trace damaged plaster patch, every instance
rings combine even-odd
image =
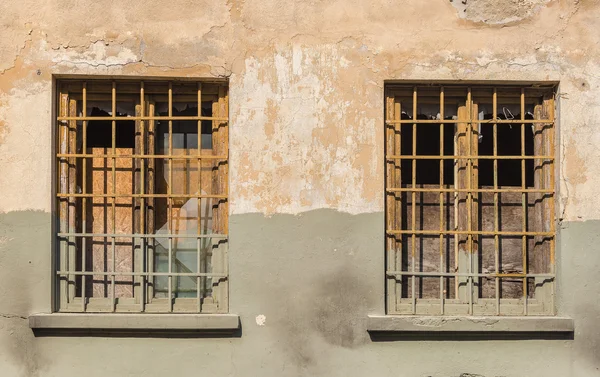
[[[530,17],[539,11],[541,7],[547,4],[551,0],[449,0],[457,10],[460,18],[476,22],[480,22],[491,25],[500,25],[523,20]]]
[[[95,66],[104,66],[123,65],[138,62],[140,59],[136,53],[130,49],[120,46],[107,45],[104,41],[97,41],[94,43],[90,44],[88,48],[82,51],[78,51],[79,49],[65,47],[61,47],[53,53],[49,60],[55,63],[80,64]],[[50,51],[47,47],[45,43],[41,43],[41,52]]]
[[[265,326],[266,322],[266,316],[261,314],[261,315],[256,316],[255,320],[257,325],[260,326]]]
[[[30,209],[35,210],[50,211],[51,173],[51,145],[47,141],[52,139],[51,128],[45,125],[50,124],[51,102],[51,82],[30,83],[20,88],[15,88],[9,93],[0,93],[0,123],[5,124],[0,131],[2,138],[0,145],[0,185],[2,192],[0,199],[0,213]]]
[[[318,208],[334,208],[351,214],[380,211],[382,204],[376,177],[379,172],[375,134],[376,119],[380,114],[376,105],[382,101],[380,88],[375,85],[364,85],[359,65],[350,66],[346,55],[353,50],[328,43],[311,49],[298,44],[279,46],[272,55],[267,55],[262,61],[253,56],[246,59],[243,77],[232,76],[230,97],[232,118],[237,128],[231,139],[231,159],[240,163],[232,165],[232,172],[238,179],[231,184],[236,199],[232,203],[232,213],[289,213],[296,214]]]
[[[440,327],[446,324],[446,323],[458,321],[458,319],[449,317],[448,318],[434,317],[429,318],[427,317],[416,317],[411,321],[415,326],[432,327]]]

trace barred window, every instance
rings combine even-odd
[[[386,268],[387,314],[447,315],[554,315],[555,253],[555,197],[554,84],[536,85],[479,85],[391,84],[386,86]]]
[[[66,79],[57,81],[57,112],[56,135],[57,179],[56,308],[64,312],[161,312],[226,313],[228,309],[228,264],[227,260],[228,218],[228,90],[226,82],[94,79],[85,80]]]

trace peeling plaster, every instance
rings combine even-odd
[[[10,199],[0,199],[0,211],[33,208],[49,210],[49,162],[41,155],[33,159],[30,147],[49,152],[48,128],[37,129],[40,124],[50,125],[51,74],[152,75],[175,77],[230,77],[231,90],[231,209],[233,213],[299,213],[318,208],[332,208],[352,214],[383,210],[382,126],[383,82],[390,79],[477,80],[561,80],[561,133],[571,134],[582,158],[593,161],[596,148],[580,147],[595,138],[593,128],[599,113],[593,90],[600,85],[596,59],[600,36],[586,31],[598,28],[598,6],[589,1],[502,0],[493,4],[482,0],[467,0],[469,15],[493,15],[490,22],[507,21],[513,13],[525,18],[506,27],[490,28],[484,23],[456,19],[456,1],[437,8],[423,1],[404,8],[384,1],[362,6],[347,0],[338,0],[325,4],[299,3],[293,0],[210,2],[203,0],[193,6],[182,0],[156,13],[151,2],[140,8],[125,3],[111,4],[109,13],[98,4],[48,2],[42,5],[26,2],[17,7],[4,6],[4,37],[0,44],[1,63],[0,98],[0,148],[5,145],[0,168],[7,172],[0,179]],[[561,181],[561,204],[570,202],[562,196],[576,193],[564,214],[566,220],[600,219],[600,209],[582,204],[597,197],[599,168],[587,165],[586,182]],[[13,181],[22,173],[10,167],[21,159],[32,166],[31,187],[21,191]],[[67,6],[78,16],[70,23],[48,16]],[[263,17],[271,9],[278,23]]]
[[[232,120],[240,134],[231,140],[232,159],[243,161],[241,169],[232,168],[232,174],[239,174],[241,179],[231,186],[236,194],[232,202],[232,212],[297,213],[315,208],[334,207],[350,213],[376,211],[381,205],[381,200],[376,193],[380,186],[373,178],[379,172],[374,134],[370,131],[376,127],[375,119],[379,114],[371,109],[361,111],[349,110],[354,98],[342,90],[340,86],[350,84],[357,73],[355,67],[349,67],[344,49],[335,45],[324,45],[315,50],[296,45],[279,49],[272,57],[261,63],[255,58],[248,58],[245,65],[244,80],[240,83],[232,76],[231,103]],[[379,87],[359,87],[355,93],[364,99],[381,98]],[[362,204],[350,198],[363,197]],[[254,132],[264,125],[264,133]]]
[[[539,12],[542,7],[548,4],[552,0],[449,0],[457,10],[459,17],[474,22],[479,22],[490,25],[500,25],[512,23],[520,21],[530,17]]]

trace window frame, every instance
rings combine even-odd
[[[384,154],[385,174],[385,310],[388,315],[429,316],[555,316],[556,264],[555,252],[557,235],[556,218],[556,199],[557,191],[556,178],[557,160],[555,136],[557,120],[555,115],[557,83],[481,82],[459,83],[419,81],[386,83],[385,88]],[[404,230],[398,219],[399,194],[413,195],[411,202],[414,206],[416,163],[419,158],[408,158],[412,163],[412,187],[403,189],[401,179],[401,160],[408,156],[402,154],[401,128],[404,123],[413,126],[413,135],[416,135],[416,126],[424,123],[440,124],[440,155],[444,147],[443,142],[444,124],[455,123],[455,157],[462,156],[470,178],[481,157],[477,152],[478,125],[485,123],[493,124],[495,136],[498,125],[505,123],[513,123],[521,127],[522,133],[526,125],[534,124],[534,133],[541,132],[541,147],[545,153],[539,154],[534,151],[533,161],[538,161],[542,165],[549,163],[551,167],[542,169],[542,186],[535,180],[536,188],[524,195],[550,195],[548,207],[545,211],[546,221],[541,225],[547,234],[532,234],[536,237],[549,237],[549,274],[527,274],[529,265],[524,263],[524,275],[534,279],[535,297],[528,297],[527,278],[523,278],[523,297],[516,299],[498,297],[498,279],[502,279],[496,261],[496,296],[492,299],[479,297],[473,281],[483,273],[478,270],[476,253],[466,252],[466,264],[453,273],[443,271],[444,262],[440,253],[440,271],[421,275],[415,269],[414,258],[411,271],[405,271],[400,257],[402,245],[398,246],[398,237],[405,233],[412,238],[412,259],[414,255],[414,245],[415,225],[411,223],[413,230]],[[412,115],[417,114],[418,94],[419,88],[439,88],[439,109],[442,121],[402,120],[401,116],[402,108],[398,97],[405,96],[408,87],[412,93]],[[502,120],[497,118],[498,92],[512,88],[519,90],[521,118],[513,121]],[[463,105],[459,107],[456,120],[444,120],[445,92],[459,87],[466,88],[467,92]],[[478,103],[472,96],[472,89],[492,88],[493,115],[491,120],[483,121],[476,116]],[[416,276],[440,277],[440,298],[418,298],[414,291]],[[525,90],[539,90],[548,92],[536,107],[534,120],[524,119]],[[446,276],[455,278],[458,285],[460,276],[465,280],[462,294],[452,298],[445,297],[443,280]],[[456,189],[461,189],[467,198],[480,190],[475,177],[475,186],[470,182],[446,191],[459,195]],[[464,219],[468,227],[465,236],[470,238],[468,245],[473,246],[473,236],[484,233],[479,229],[475,218],[470,221]],[[406,275],[412,280],[410,297],[403,298],[399,281]],[[440,231],[430,233],[440,235],[440,246],[443,239],[457,233],[444,230],[440,214]],[[493,188],[496,214],[499,188],[496,179]],[[498,221],[497,217],[494,221],[495,227],[491,234],[495,237],[497,258]],[[463,138],[463,145],[457,148],[457,132],[472,136]],[[443,190],[443,165],[440,158],[440,195]],[[413,148],[411,155],[418,155],[415,151],[416,136],[412,136]],[[466,139],[468,147],[475,146],[474,150],[462,151]],[[492,158],[496,171],[498,156],[496,151]],[[525,180],[521,179],[521,192],[526,191]],[[455,176],[455,183],[465,180]],[[440,210],[442,214],[443,199],[440,199]],[[524,260],[528,257],[524,245]],[[464,204],[463,212],[470,207]],[[548,127],[548,132],[539,131]],[[525,240],[530,234],[522,236]],[[456,157],[453,164],[458,164]],[[545,189],[550,192],[541,193]],[[474,204],[471,196],[470,203]],[[523,232],[528,233],[525,227]]]
[[[54,169],[53,202],[54,211],[53,222],[52,295],[53,313],[106,313],[123,312],[145,314],[170,313],[185,314],[224,314],[229,312],[228,222],[229,206],[229,109],[228,84],[227,80],[132,77],[119,78],[98,76],[85,77],[56,77],[53,90],[56,100],[53,122],[54,143],[53,150]],[[177,197],[197,198],[199,208],[201,199],[213,199],[213,231],[209,234],[196,234],[195,239],[208,239],[214,249],[212,261],[219,271],[193,273],[199,282],[202,277],[213,277],[212,297],[200,297],[199,289],[195,298],[154,298],[152,289],[157,283],[149,281],[161,274],[151,269],[154,257],[137,258],[143,262],[134,264],[130,274],[120,274],[132,277],[134,292],[131,298],[115,297],[114,279],[111,279],[111,296],[96,298],[86,295],[85,278],[80,278],[80,296],[75,295],[76,276],[90,275],[85,259],[86,252],[76,251],[75,238],[87,239],[86,232],[74,231],[80,224],[75,223],[74,202],[80,199],[84,207],[93,197],[83,178],[80,188],[69,176],[76,177],[76,159],[88,159],[99,158],[86,149],[86,124],[96,118],[81,115],[78,106],[85,109],[91,87],[109,85],[112,116],[102,118],[113,123],[112,146],[103,157],[106,162],[129,158],[136,173],[132,181],[141,190],[124,196],[131,198],[140,216],[132,215],[133,227],[130,238],[135,246],[136,258],[141,252],[140,248],[150,240],[161,238],[182,238],[177,234],[160,235],[134,231],[145,223],[154,206],[151,202],[162,194],[146,192],[156,183],[156,161],[168,161],[170,167],[175,160],[197,161],[199,169],[205,169],[205,161],[213,162],[212,184],[220,194],[177,194],[169,192],[166,196],[171,202]],[[157,135],[159,121],[167,121],[170,125],[179,120],[198,121],[198,153],[181,158],[170,151],[162,157],[158,154]],[[137,95],[130,90],[137,85],[138,95],[133,119],[120,119],[135,121],[136,141],[135,150],[131,156],[120,157],[115,152],[115,122],[120,120],[117,111],[118,85],[123,86],[130,97]],[[172,115],[173,105],[177,102],[175,86],[197,84],[198,115],[182,117]],[[212,122],[212,155],[208,155],[202,145],[202,122]],[[166,117],[151,112],[158,97],[166,100],[169,112]],[[168,83],[168,91],[162,94],[150,93],[149,87]],[[202,116],[202,102],[212,102],[212,116]],[[167,274],[173,277],[184,276],[173,271],[172,257]],[[120,195],[107,189],[102,195],[108,199]],[[100,275],[119,276],[106,267]],[[83,145],[77,146],[77,131],[82,133]],[[80,262],[82,267],[78,272],[75,255],[81,253]],[[104,237],[113,239],[113,263],[114,259],[114,241],[120,234]],[[87,164],[83,163],[81,175],[85,177]],[[72,153],[79,148],[83,149],[84,153]],[[86,211],[81,211],[84,222]],[[173,287],[169,284],[169,295]],[[173,133],[169,131],[171,141]]]

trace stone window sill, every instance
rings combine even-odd
[[[234,333],[240,329],[239,315],[229,314],[171,314],[109,313],[47,313],[45,314],[36,314],[29,316],[29,327],[35,331],[42,331],[74,333],[85,331],[116,332],[147,332],[205,332]]]
[[[366,329],[370,332],[433,332],[438,333],[449,332],[469,332],[542,333],[574,333],[574,320],[566,317],[515,317],[474,317],[426,316],[369,315]]]

